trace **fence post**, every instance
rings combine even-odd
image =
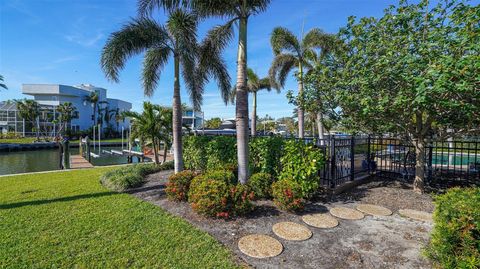
[[[428,168],[427,175],[427,179],[430,183],[432,179],[432,174],[433,170],[432,166],[433,158],[433,143],[430,143],[429,148],[427,164],[427,170]]]
[[[350,142],[350,180],[353,181],[354,181],[355,173],[354,175],[355,167],[355,151],[354,153],[355,145],[355,138],[352,134]]]
[[[330,182],[331,188],[334,188],[335,186],[335,171],[336,167],[335,146],[335,138],[332,134],[330,143],[331,141],[330,160]]]
[[[370,175],[371,171],[371,161],[372,163],[371,156],[371,151],[370,146],[371,148],[371,139],[370,135],[368,135],[367,140],[367,154],[366,158],[367,162],[367,170]]]

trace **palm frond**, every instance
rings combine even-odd
[[[188,1],[182,0],[138,0],[137,5],[138,14],[143,17],[144,16],[150,16],[153,12],[154,10],[158,9],[162,9],[168,11],[170,11],[180,7],[187,7]]]
[[[205,17],[209,17],[232,18],[239,17],[240,13],[239,7],[240,5],[238,1],[226,0],[190,0],[190,8],[196,11],[200,16]]]
[[[274,54],[277,55],[285,51],[301,56],[301,47],[299,42],[296,36],[289,30],[283,27],[276,27],[272,32],[270,41]]]
[[[294,55],[290,54],[278,54],[274,59],[270,68],[269,73],[269,78],[272,85],[275,85],[275,88],[283,88],[285,84],[286,78],[288,74],[298,63],[298,59]]]
[[[305,35],[302,41],[302,47],[305,51],[313,49],[317,49],[322,51],[320,55],[327,53],[331,50],[334,45],[334,39],[335,39],[333,35],[325,33],[321,29],[317,28],[313,28]]]
[[[0,87],[6,89],[8,89],[6,85],[4,83],[0,83]],[[4,78],[1,74],[0,76],[0,82],[3,82],[4,80]]]
[[[149,19],[144,18],[142,19],[134,19],[122,27],[122,30],[112,33],[102,51],[101,60],[101,66],[108,79],[119,82],[118,74],[121,69],[123,69],[125,62],[128,58],[140,53],[145,50],[154,46],[168,46],[168,34],[165,28],[154,21]]]
[[[166,47],[155,47],[157,48],[148,49],[144,57],[143,66],[142,77],[143,81],[144,93],[147,96],[151,96],[156,88],[160,78],[160,74],[163,68],[168,62],[168,58],[171,54],[171,50]]]
[[[254,15],[265,11],[270,3],[272,1],[268,0],[251,0],[247,1],[247,7],[249,10],[249,15]]]

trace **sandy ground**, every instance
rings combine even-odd
[[[188,203],[178,203],[168,201],[165,196],[164,185],[171,171],[164,171],[149,176],[145,185],[130,191],[132,195],[161,207],[173,214],[184,218],[198,228],[207,232],[233,251],[237,256],[239,263],[249,265],[256,268],[430,268],[429,262],[421,256],[421,248],[427,243],[432,224],[406,219],[398,215],[397,210],[407,208],[432,212],[433,208],[429,195],[417,195],[406,186],[400,184],[375,182],[360,186],[347,193],[324,199],[308,205],[304,213],[317,212],[325,212],[331,207],[339,205],[354,208],[356,204],[367,203],[382,205],[394,211],[393,216],[381,217],[366,216],[363,220],[339,220],[339,226],[331,229],[321,229],[309,227],[313,233],[312,239],[298,242],[288,241],[277,237],[271,230],[274,224],[281,221],[291,221],[303,224],[301,216],[277,210],[270,201],[259,201],[255,210],[249,216],[232,220],[207,219],[196,214],[192,211]],[[240,237],[254,233],[266,234],[278,239],[284,246],[284,252],[275,258],[260,259],[251,258],[243,254],[238,250],[237,243]]]

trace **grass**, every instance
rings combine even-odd
[[[123,268],[127,267],[140,268],[235,268],[231,253],[209,235],[195,228],[182,219],[169,215],[160,208],[129,195],[110,192],[99,184],[100,175],[112,168],[97,168],[84,170],[0,177],[0,268]]]

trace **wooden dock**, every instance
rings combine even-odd
[[[70,165],[71,169],[91,168],[95,167],[94,166],[86,160],[83,156],[79,155],[72,155],[70,161]]]

